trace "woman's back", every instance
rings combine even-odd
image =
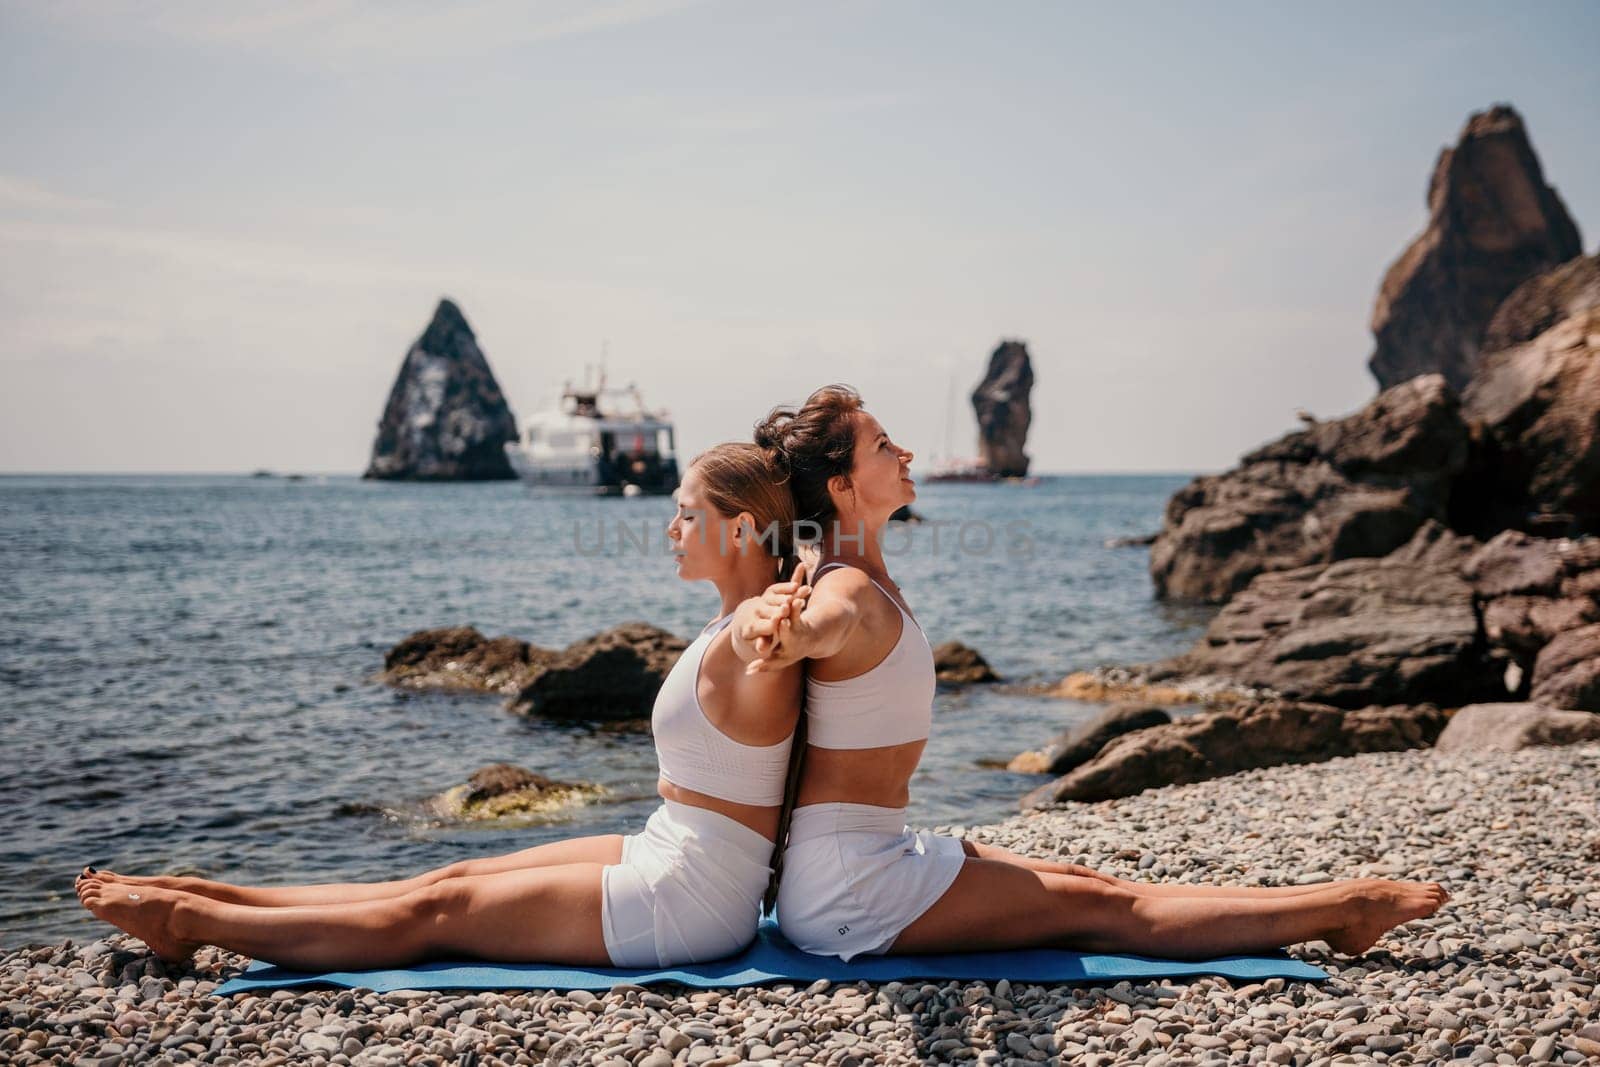
[[[731,614],[709,624],[682,655],[658,692],[651,723],[660,767],[658,790],[664,799],[716,811],[775,841],[794,731],[798,718],[801,679],[797,670],[771,675],[747,676],[726,632]]]

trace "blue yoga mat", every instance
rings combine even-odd
[[[766,919],[751,946],[738,955],[711,962],[663,969],[585,968],[556,965],[434,962],[401,969],[315,973],[296,972],[259,962],[215,990],[218,996],[249,991],[322,984],[387,992],[397,990],[495,989],[608,990],[619,984],[644,985],[674,983],[697,988],[722,988],[788,982],[808,984],[820,978],[838,982],[920,979],[1006,980],[1049,984],[1094,983],[1207,975],[1253,980],[1274,977],[1319,981],[1329,977],[1324,970],[1277,953],[1257,956],[1232,956],[1197,962],[1055,950],[1038,950],[860,958],[850,962],[801,952],[784,939],[771,919]]]

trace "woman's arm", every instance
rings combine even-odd
[[[748,623],[743,632],[735,635],[736,646],[741,637],[748,642],[751,655],[740,652],[750,673],[781,669],[805,659],[824,659],[844,649],[861,620],[860,602],[871,582],[853,570],[844,570],[824,587],[811,588],[802,584],[792,591],[776,592],[778,586],[740,606]],[[796,576],[805,579],[802,571]]]

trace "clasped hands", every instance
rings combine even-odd
[[[752,607],[737,624],[737,637],[756,651],[757,657],[746,665],[746,674],[754,674],[781,670],[805,658],[805,651],[813,634],[802,614],[812,591],[809,581],[811,568],[808,562],[800,562],[790,580],[773,584],[754,600]]]

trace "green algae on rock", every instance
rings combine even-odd
[[[599,784],[556,781],[515,765],[501,763],[486,766],[474,772],[467,783],[455,786],[427,801],[426,808],[437,817],[469,821],[489,821],[510,818],[553,815],[603,797],[609,792]]]

